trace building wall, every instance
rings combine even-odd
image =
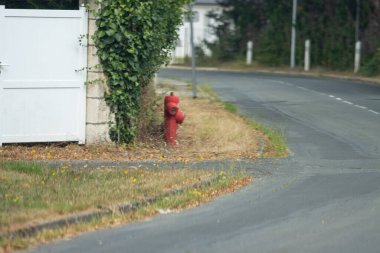
[[[210,11],[221,12],[222,10],[220,6],[216,5],[201,5],[197,4],[193,6],[193,11],[198,13],[198,19],[194,21],[194,39],[195,45],[201,46],[203,41],[206,40],[209,42],[212,42],[216,40],[216,36],[211,33],[210,25],[214,24],[215,20],[208,18],[207,15]],[[184,19],[183,25],[179,29],[179,41],[176,48],[173,53],[173,59],[180,60],[186,57],[191,57],[190,30],[190,23]],[[203,48],[206,54],[210,55],[211,53],[207,48],[203,46]]]

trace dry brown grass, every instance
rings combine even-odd
[[[245,173],[221,174],[210,171],[170,170],[147,170],[140,168],[117,170],[113,169],[81,170],[73,170],[65,167],[49,169],[28,163],[10,162],[0,163],[0,213],[0,231],[19,228],[48,218],[52,219],[74,213],[92,210],[159,195],[166,191],[185,186],[189,186],[204,179],[217,176],[218,180],[204,189],[190,189],[181,194],[163,199],[137,212],[125,215],[119,214],[97,220],[84,224],[79,224],[53,231],[45,231],[32,238],[0,241],[0,252],[8,247],[24,248],[30,245],[97,228],[142,219],[158,213],[156,209],[179,209],[195,206],[212,199],[221,194],[233,191],[251,182],[252,178],[248,177]],[[180,108],[186,113],[185,123],[178,129],[178,138],[180,145],[174,149],[170,149],[164,144],[163,135],[146,136],[139,142],[129,147],[113,145],[87,146],[80,146],[76,144],[50,144],[8,145],[0,148],[0,160],[103,160],[122,161],[145,160],[167,160],[184,161],[226,158],[257,158],[258,140],[268,138],[256,130],[245,120],[236,114],[226,111],[223,104],[211,98],[200,98],[195,100],[181,96]]]
[[[53,219],[70,213],[94,210],[131,201],[140,201],[148,197],[159,196],[168,191],[179,188],[190,186],[199,181],[207,179],[216,174],[212,171],[176,170],[155,170],[136,167],[127,169],[97,169],[89,170],[85,169],[73,170],[66,167],[51,169],[40,166],[20,163],[0,163],[0,233],[34,223],[43,221],[49,218]]]
[[[186,161],[204,159],[235,158],[246,158],[253,159],[259,156],[258,151],[258,144],[267,142],[268,138],[260,132],[256,130],[245,120],[236,114],[226,111],[224,105],[212,98],[202,98],[194,99],[181,96],[180,108],[185,112],[186,116],[184,123],[178,130],[178,140],[180,145],[175,149],[169,149],[164,142],[161,126],[156,126],[155,133],[151,136],[146,134],[136,144],[131,146],[105,145],[96,145],[82,146],[75,144],[54,143],[50,144],[6,145],[0,148],[0,160],[101,160],[124,161],[149,160],[181,160]],[[155,120],[163,117],[162,109],[157,107],[159,116],[154,116]]]
[[[242,170],[213,171],[175,170],[147,170],[142,168],[118,169],[72,170],[67,168],[51,169],[36,165],[13,162],[0,163],[0,233],[6,234],[0,240],[0,253],[8,252],[14,249],[24,249],[30,246],[68,236],[72,236],[85,231],[89,231],[100,228],[113,226],[147,218],[157,214],[162,210],[168,210],[175,211],[196,206],[209,201],[222,194],[234,191],[252,182],[254,180]],[[137,210],[125,213],[116,212],[110,215],[95,218],[87,222],[64,226],[57,229],[50,229],[44,230],[30,237],[19,237],[7,236],[7,232],[17,229],[78,213],[112,207],[129,201],[133,201],[156,197],[156,201]],[[185,189],[176,194],[163,197],[163,193],[178,188]],[[193,187],[201,181],[211,179],[210,184]]]
[[[242,118],[225,110],[222,104],[214,102],[211,98],[199,98],[195,100],[188,98],[183,98],[180,105],[186,113],[186,119],[183,127],[179,131],[179,138],[180,148],[178,150],[209,157],[214,155],[229,158],[255,158],[257,154],[258,140],[266,138],[261,133],[254,129]]]

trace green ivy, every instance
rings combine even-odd
[[[142,87],[148,85],[162,64],[168,63],[170,52],[174,48],[178,38],[177,31],[182,21],[183,6],[190,0],[99,0],[100,8],[95,12],[97,29],[93,37],[103,70],[107,78],[107,83],[109,90],[105,95],[106,102],[115,117],[110,129],[110,138],[117,143],[132,143],[136,137],[137,121],[139,113],[139,102]]]

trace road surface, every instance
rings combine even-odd
[[[283,132],[286,137],[291,153],[289,158],[277,160],[258,160],[251,169],[266,172],[271,175],[259,178],[251,185],[233,194],[222,197],[213,202],[191,210],[176,214],[162,215],[149,221],[127,225],[122,227],[85,234],[69,240],[55,242],[38,247],[30,252],[146,252],[204,253],[257,252],[307,252],[380,253],[380,87],[352,81],[322,78],[285,76],[266,74],[252,74],[200,71],[197,78],[202,82],[212,86],[223,100],[235,103],[242,114],[256,119]],[[178,78],[191,81],[191,72],[184,70],[162,70],[160,76],[167,78]]]

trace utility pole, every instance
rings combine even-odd
[[[190,19],[189,17],[190,23],[190,40],[191,44],[192,62],[192,86],[193,98],[197,98],[197,92],[196,69],[196,64],[195,53],[194,38],[193,19],[193,3],[190,3],[189,5],[190,15]]]
[[[360,0],[356,0],[356,12],[355,31],[355,49],[354,68],[354,73],[358,73],[360,69],[361,53],[361,49],[362,45],[360,41]]]
[[[359,41],[360,25],[360,0],[356,0],[356,16],[355,29],[356,27],[355,32],[355,42],[358,42]]]
[[[293,4],[292,21],[292,25],[291,42],[291,54],[290,67],[293,68],[295,67],[295,58],[296,40],[296,23],[297,5],[297,0],[293,0]]]

